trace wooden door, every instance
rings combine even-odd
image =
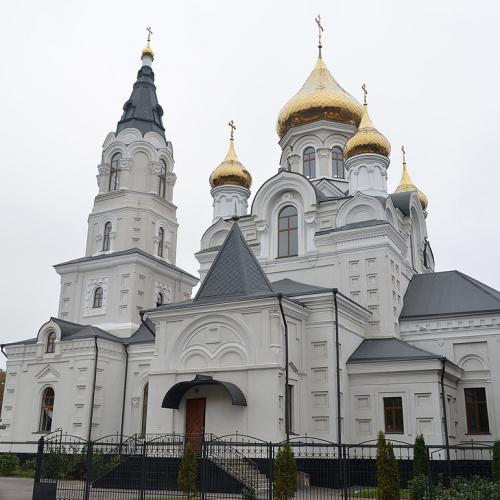
[[[206,402],[205,398],[186,399],[186,412],[185,431],[186,443],[189,442],[193,450],[198,455],[201,451],[202,442],[204,437],[205,423],[205,410]]]

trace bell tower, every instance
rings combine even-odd
[[[130,97],[123,106],[123,113],[114,132],[110,132],[105,139],[97,177],[98,191],[89,217],[86,250],[83,258],[57,265],[56,270],[61,276],[62,285],[59,312],[60,318],[83,324],[95,324],[117,335],[126,336],[135,331],[140,322],[139,309],[189,298],[196,278],[176,267],[177,228],[176,207],[172,201],[175,181],[173,149],[171,142],[166,139],[163,121],[163,110],[157,98],[153,67],[154,53],[150,45],[151,31],[148,27],[148,40],[141,57],[142,62]]]

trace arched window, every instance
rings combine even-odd
[[[111,160],[111,165],[109,181],[109,191],[113,191],[119,189],[119,185],[120,167],[119,162],[122,157],[122,153],[116,153]]]
[[[160,171],[158,183],[158,195],[163,198],[165,197],[166,179],[167,166],[164,160],[160,160]]]
[[[164,304],[164,298],[163,293],[160,292],[157,294],[156,307],[158,307]]]
[[[163,227],[160,227],[158,233],[158,245],[157,254],[159,257],[163,257],[164,255],[165,231]]]
[[[51,331],[47,336],[46,345],[46,353],[54,353],[55,351],[55,339],[56,337],[55,332]]]
[[[292,206],[285,206],[280,212],[278,218],[278,257],[298,256],[298,218],[297,209]]]
[[[93,304],[93,308],[98,308],[102,307],[103,297],[103,291],[102,287],[97,287],[94,292]]]
[[[146,434],[147,412],[148,398],[149,387],[149,383],[146,383],[143,390],[142,407],[141,429],[141,434],[144,435]]]
[[[110,221],[106,222],[104,226],[103,237],[103,241],[102,250],[105,251],[109,251],[110,249],[110,238],[112,227],[112,225]]]
[[[314,148],[309,147],[304,150],[303,157],[303,170],[304,176],[309,177],[316,177],[316,156]]]
[[[332,147],[332,176],[336,178],[345,178],[344,161],[343,154],[342,150],[338,147]]]
[[[41,408],[39,426],[39,432],[49,432],[51,431],[53,415],[54,399],[54,391],[52,387],[47,387],[42,394]]]

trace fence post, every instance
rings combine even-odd
[[[147,442],[145,439],[142,446],[141,458],[140,481],[140,500],[144,500],[145,496],[146,471],[146,464],[147,446]]]
[[[43,436],[39,438],[37,450],[37,455],[35,467],[35,473],[34,480],[35,484],[40,482],[41,474],[42,463],[44,450],[44,438]]]
[[[431,455],[429,447],[426,447],[427,457],[427,478],[428,478],[427,482],[428,496],[429,500],[433,500],[433,481],[432,472]]]
[[[92,477],[92,469],[93,447],[93,443],[89,440],[87,443],[86,464],[85,471],[85,482],[84,499],[89,500],[91,491]]]
[[[206,463],[207,453],[206,446],[207,448],[207,443],[205,435],[202,436],[201,456],[201,460],[200,483],[199,481],[200,487],[200,499],[203,500],[205,499],[206,479],[205,475],[206,473]]]
[[[273,494],[274,472],[274,459],[273,455],[274,447],[272,442],[268,442],[268,466],[267,468],[269,476],[268,479],[268,500],[273,500]]]
[[[348,484],[347,480],[348,470],[348,462],[347,464],[348,454],[347,447],[343,443],[341,451],[341,471],[342,485],[342,489],[343,499],[346,500],[348,499]]]

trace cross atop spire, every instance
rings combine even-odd
[[[406,163],[405,154],[406,156],[405,148],[403,144],[401,147],[401,150],[403,154],[403,163]]]
[[[228,126],[229,126],[231,130],[230,131],[230,139],[231,141],[234,140],[234,132],[236,129],[236,127],[234,123],[234,120],[230,120],[232,121],[228,122]]]
[[[322,52],[321,54],[322,48],[322,33],[324,29],[321,23],[321,17],[319,13],[318,15],[315,19],[316,24],[317,22],[318,28],[318,40],[319,58],[323,57],[322,56]]]
[[[367,95],[368,93],[366,84],[365,83],[362,85],[362,89],[364,94],[364,104],[367,105]]]
[[[153,34],[152,30],[150,26],[146,27],[146,29],[148,33],[147,40],[147,46],[150,47],[151,37],[152,33]]]

